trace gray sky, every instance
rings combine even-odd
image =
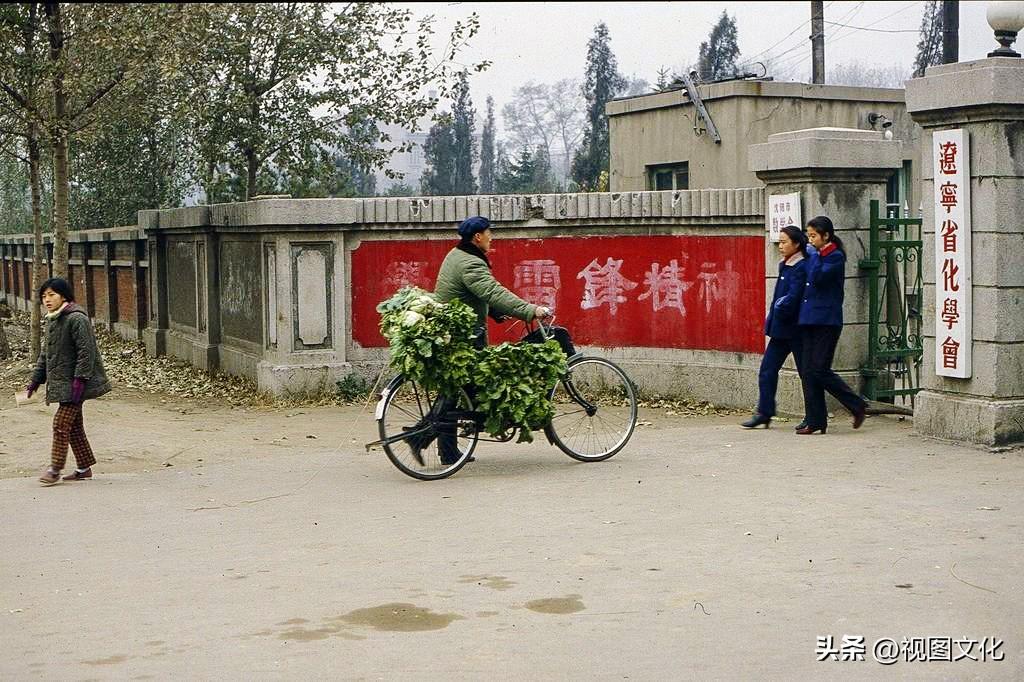
[[[788,2],[629,2],[418,3],[406,5],[417,17],[433,13],[439,21],[438,34],[456,20],[476,11],[481,20],[481,31],[458,59],[466,65],[487,59],[494,63],[487,71],[472,76],[472,95],[476,108],[482,112],[485,96],[494,96],[498,113],[515,88],[527,82],[552,82],[564,78],[580,78],[584,72],[586,44],[596,23],[603,20],[609,27],[613,49],[623,75],[641,77],[653,83],[661,66],[677,69],[696,61],[698,50],[723,10],[736,18],[742,61],[776,56],[783,67],[795,67],[795,80],[810,80],[810,1]],[[826,65],[858,61],[870,66],[913,65],[924,2],[826,2],[825,21],[849,25],[844,27],[826,23]],[[982,58],[998,46],[985,19],[987,2],[960,2],[960,61]]]

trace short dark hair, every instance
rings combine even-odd
[[[73,302],[75,299],[73,291],[67,280],[58,277],[54,277],[47,280],[39,287],[39,296],[41,300],[44,293],[48,288],[69,302]]]
[[[789,225],[781,228],[781,232],[786,234],[788,238],[796,244],[800,253],[806,256],[807,238],[806,234],[798,227],[794,225]]]

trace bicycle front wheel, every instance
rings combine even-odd
[[[545,432],[550,440],[567,455],[581,461],[600,461],[612,457],[626,445],[634,431],[637,419],[637,399],[633,384],[623,370],[610,361],[602,358],[582,356],[570,362],[565,376],[552,391],[554,415]]]
[[[390,461],[406,475],[422,480],[435,480],[451,476],[466,463],[476,447],[479,437],[475,421],[471,417],[473,406],[465,391],[461,391],[459,396],[445,400],[432,391],[427,391],[415,382],[400,375],[389,383],[382,396],[377,415],[379,434],[384,443],[383,448]],[[407,438],[394,438],[407,434]]]

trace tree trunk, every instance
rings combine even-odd
[[[40,167],[41,160],[40,147],[40,127],[38,121],[29,116],[27,143],[29,166],[34,245],[34,254],[32,270],[32,284],[29,302],[31,319],[30,330],[29,359],[33,361],[39,356],[41,349],[41,307],[39,299],[35,295],[42,283],[44,270],[43,258],[46,254],[42,234],[42,209]],[[31,3],[29,7],[29,22],[24,32],[24,46],[25,54],[31,56],[33,66],[37,65],[35,43],[39,28],[38,3]],[[34,74],[29,80],[28,91],[28,100],[37,103],[36,82]]]
[[[62,131],[58,131],[53,140],[54,148],[54,186],[53,195],[54,201],[53,224],[53,276],[68,279],[69,270],[68,265],[69,254],[68,237],[68,203],[69,187],[68,164],[68,145],[67,136]]]
[[[0,317],[0,360],[4,360],[9,358],[11,354],[10,352],[10,348],[4,325],[4,321]]]
[[[247,200],[251,200],[258,194],[257,181],[257,160],[255,150],[247,149],[245,155],[247,166],[247,177],[246,196]]]
[[[41,318],[40,303],[34,294],[42,284],[44,271],[43,258],[46,252],[43,244],[40,167],[40,154],[37,124],[31,123],[29,129],[28,145],[34,244],[34,255],[32,269],[32,295],[30,307],[31,315],[30,340],[30,359],[38,358],[41,348]]]
[[[70,190],[68,168],[68,125],[66,107],[66,97],[63,87],[63,71],[60,65],[63,55],[64,35],[61,14],[61,3],[45,3],[45,11],[47,16],[50,47],[49,55],[54,71],[52,82],[53,92],[54,117],[51,130],[53,142],[54,168],[53,261],[53,272],[55,277],[68,278],[68,199]]]

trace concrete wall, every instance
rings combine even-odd
[[[430,288],[441,260],[455,242],[454,225],[469,215],[487,215],[495,225],[497,251],[493,259],[496,276],[526,298],[533,295],[528,282],[519,282],[520,266],[542,263],[562,271],[555,296],[559,321],[575,331],[581,347],[621,360],[644,390],[749,407],[756,399],[756,374],[762,347],[765,198],[761,189],[524,196],[366,199],[274,200],[139,213],[153,256],[154,306],[145,338],[151,353],[170,353],[200,366],[254,377],[264,389],[276,392],[317,390],[354,371],[375,378],[386,358],[386,348],[376,332],[375,304],[406,282]],[[617,312],[612,305],[582,306],[588,262],[606,267],[610,258],[630,281]],[[671,263],[683,295],[675,304],[647,293],[651,267],[664,275]],[[504,332],[496,327],[491,336],[497,342]]]
[[[608,104],[610,140],[610,187],[612,191],[636,191],[648,189],[648,165],[689,162],[690,189],[760,186],[760,182],[749,168],[748,145],[766,142],[770,134],[821,127],[830,127],[872,130],[866,119],[871,112],[884,114],[891,120],[894,139],[904,141],[903,159],[913,162],[912,194],[909,204],[915,216],[919,201],[920,155],[918,148],[921,131],[906,112],[903,90],[753,81],[735,81],[699,86],[699,91],[722,138],[721,144],[716,144],[709,135],[694,133],[695,111],[684,90],[679,90],[613,101]]]
[[[374,379],[387,359],[386,345],[376,332],[375,304],[406,283],[432,288],[439,262],[455,243],[454,226],[468,215],[488,215],[495,227],[494,271],[502,282],[528,300],[555,305],[558,321],[572,330],[580,348],[620,361],[645,392],[710,400],[718,404],[751,407],[756,401],[766,295],[774,281],[776,261],[766,235],[766,190],[750,189],[429,198],[274,200],[140,212],[138,228],[117,233],[73,234],[73,255],[81,249],[113,258],[129,245],[149,258],[134,263],[135,281],[141,285],[135,335],[141,334],[151,354],[177,356],[200,368],[253,377],[264,390],[277,393],[316,391],[355,371]],[[863,293],[851,267],[846,303],[854,334],[844,334],[836,365],[853,373],[863,359]],[[844,211],[853,210],[842,187],[819,199],[814,178],[802,179],[808,210],[831,209],[842,225]],[[26,246],[17,238],[0,240],[5,265],[7,297],[19,300],[17,275]],[[597,268],[622,274],[624,285],[617,298],[591,299]],[[109,310],[116,310],[128,298],[123,286],[126,262],[111,261]],[[797,414],[803,410],[796,376],[787,376],[780,390],[779,411]],[[96,280],[106,261],[93,259],[87,271],[76,257],[72,266],[90,274],[91,311],[102,320],[105,307],[96,303]],[[492,341],[517,339],[524,330],[491,327]],[[532,281],[526,273],[542,265],[553,279]]]
[[[86,309],[94,320],[127,338],[140,339],[149,317],[148,251],[144,233],[136,227],[78,231],[70,234],[69,277],[78,303]],[[0,235],[0,298],[15,310],[27,310],[31,301],[38,298],[31,281],[32,262],[34,257],[33,237],[29,235]],[[47,278],[53,274],[49,255],[52,251],[52,239],[48,234],[44,239],[45,252],[42,257]]]

